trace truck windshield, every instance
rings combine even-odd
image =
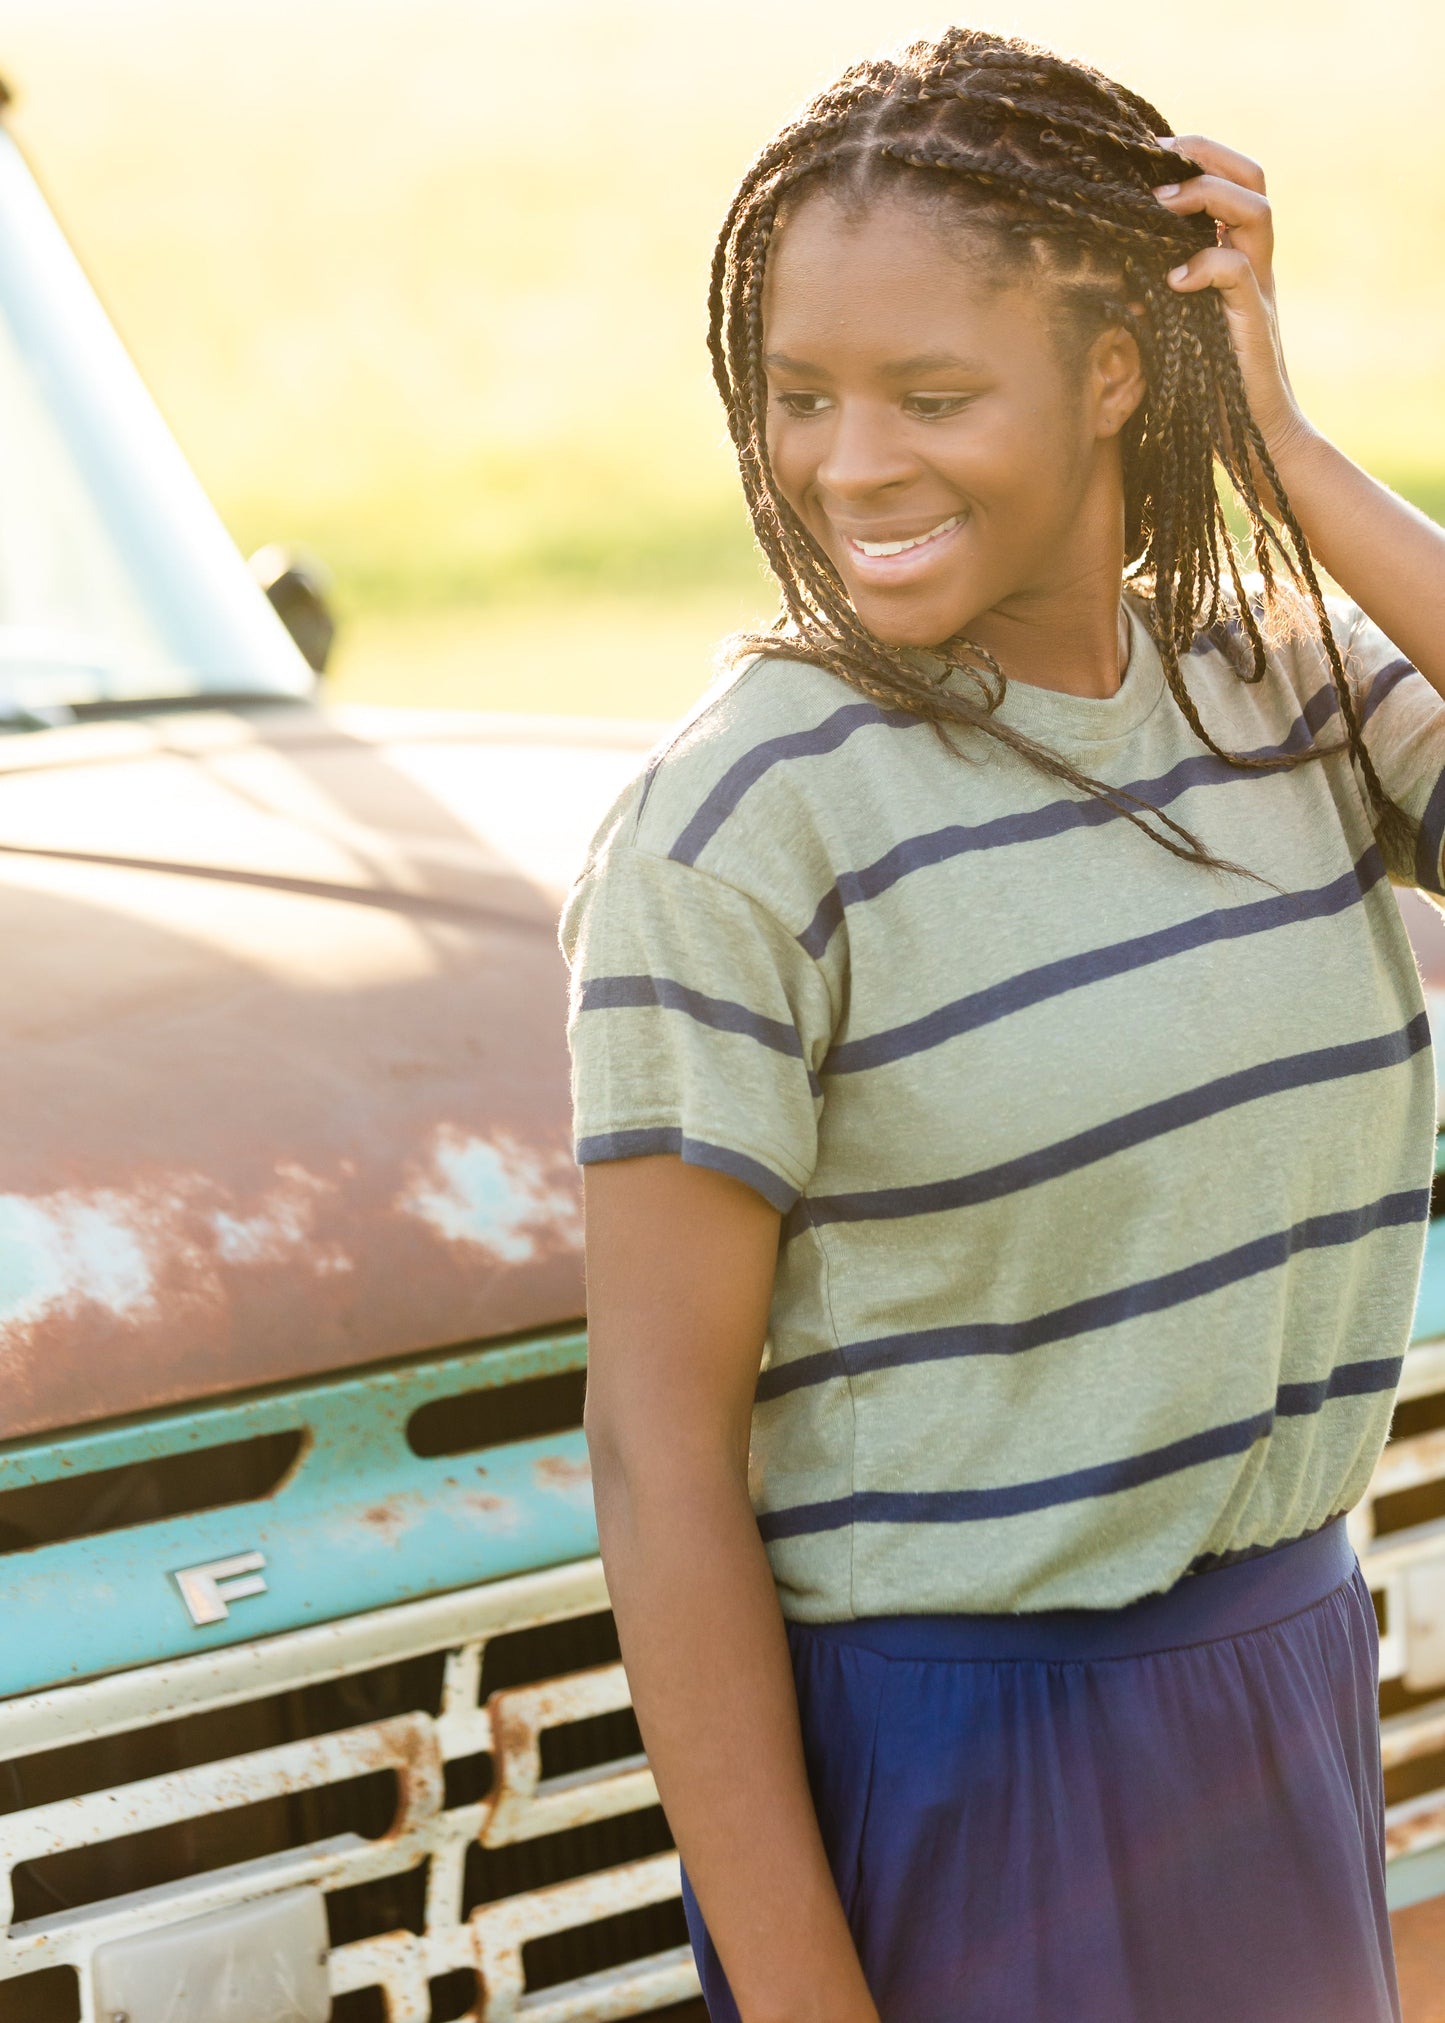
[[[10,136],[0,127],[0,542],[0,728],[115,705],[223,694],[306,695],[313,685],[310,671],[256,583],[182,456],[88,283]],[[184,273],[177,269],[177,312],[184,314]]]

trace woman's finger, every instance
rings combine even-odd
[[[1176,215],[1203,214],[1213,218],[1222,229],[1218,235],[1223,245],[1241,249],[1253,264],[1260,286],[1268,295],[1273,293],[1272,261],[1274,245],[1272,211],[1266,196],[1213,175],[1202,175],[1183,184],[1162,187],[1155,193],[1162,205]]]
[[[1272,210],[1267,196],[1213,174],[1203,174],[1182,184],[1161,186],[1155,193],[1171,212],[1181,216],[1203,212],[1212,216],[1230,231],[1249,236],[1255,244],[1267,248],[1272,247]]]
[[[1231,247],[1205,248],[1169,273],[1168,280],[1176,292],[1189,293],[1215,287],[1228,298],[1227,307],[1244,310],[1255,302],[1264,303],[1259,280],[1251,261],[1243,250]]]
[[[1260,165],[1244,155],[1202,135],[1186,135],[1160,138],[1162,146],[1195,162],[1207,173],[1218,176],[1262,195],[1266,192],[1265,172]]]

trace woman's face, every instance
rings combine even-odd
[[[767,442],[777,484],[794,512],[837,567],[859,619],[879,638],[895,645],[935,646],[995,609],[1023,615],[1036,599],[1049,604],[1096,571],[1112,571],[1115,595],[1123,559],[1122,484],[1117,434],[1143,394],[1136,346],[1126,332],[1105,333],[1082,359],[1067,356],[1049,311],[1047,284],[1028,278],[1010,286],[990,277],[987,244],[905,199],[884,198],[856,212],[822,193],[805,202],[778,233],[770,253],[763,310],[768,385]]]

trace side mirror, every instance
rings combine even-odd
[[[336,623],[327,601],[332,579],[322,562],[304,552],[281,544],[270,544],[256,551],[248,560],[252,572],[312,670],[318,675],[324,674],[336,633]]]

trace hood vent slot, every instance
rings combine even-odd
[[[15,1553],[264,1499],[278,1489],[298,1459],[306,1436],[294,1429],[143,1459],[120,1466],[73,1474],[0,1491],[0,1554]]]
[[[406,1441],[412,1452],[422,1459],[452,1456],[575,1430],[581,1425],[585,1385],[585,1368],[576,1368],[504,1386],[490,1385],[436,1399],[414,1411],[406,1423]]]

